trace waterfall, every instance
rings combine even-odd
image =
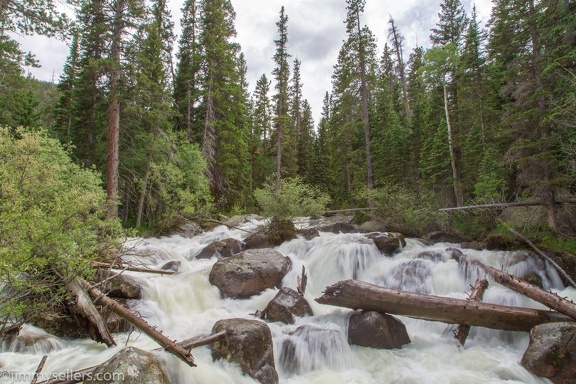
[[[327,286],[344,279],[357,279],[391,288],[464,299],[477,277],[484,277],[478,269],[464,267],[451,258],[446,248],[459,246],[445,243],[427,246],[415,239],[408,239],[405,248],[393,256],[382,255],[370,239],[361,234],[320,233],[319,237],[308,240],[297,238],[275,248],[292,259],[293,269],[283,280],[284,286],[294,288],[303,265],[308,273],[308,288],[305,295],[316,316],[297,319],[295,324],[268,323],[273,335],[276,367],[283,384],[327,383],[356,383],[365,384],[388,383],[414,384],[475,383],[543,383],[548,382],[531,374],[518,364],[528,342],[528,334],[473,328],[465,347],[460,347],[450,333],[454,326],[402,317],[412,342],[401,349],[381,350],[349,345],[347,341],[347,322],[351,311],[319,304],[314,301]],[[210,231],[190,239],[179,236],[145,239],[131,239],[126,246],[132,249],[126,260],[157,268],[171,260],[181,261],[179,273],[172,275],[158,275],[124,272],[141,282],[145,299],[128,302],[130,306],[170,338],[178,340],[209,333],[217,320],[236,317],[254,319],[253,313],[264,308],[276,293],[277,289],[269,289],[246,300],[221,299],[218,289],[209,284],[208,275],[216,258],[196,260],[195,256],[211,242],[228,238],[242,239],[247,236],[247,231],[219,226]],[[143,349],[153,349],[157,347],[153,341],[138,332],[115,335],[119,347],[107,348],[90,340],[61,340],[47,335],[35,327],[25,326],[18,341],[4,342],[0,356],[0,369],[9,372],[34,372],[43,354],[49,355],[43,372],[54,373],[80,369],[104,362],[127,343]],[[212,361],[209,345],[192,350],[198,368],[190,368],[169,354],[160,353],[169,366],[173,383],[256,383],[252,378],[242,375],[239,366],[223,361]],[[499,252],[464,250],[469,256],[518,276],[531,272],[539,276],[545,289],[560,291],[564,290],[559,276],[547,263],[530,258],[525,252]],[[539,304],[492,282],[483,297],[485,302],[542,308]],[[261,223],[251,221],[242,229],[251,230]],[[41,341],[32,345],[25,344],[31,337]],[[563,296],[575,294],[565,290]]]

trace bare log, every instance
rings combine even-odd
[[[190,366],[195,366],[193,358],[190,352],[178,345],[160,332],[151,326],[143,319],[124,307],[114,300],[110,299],[97,289],[95,287],[91,287],[85,280],[81,280],[82,285],[94,300],[96,302],[100,301],[103,304],[110,307],[113,312],[122,318],[127,321],[150,337],[167,350],[175,355]]]
[[[484,293],[488,286],[488,281],[485,279],[477,279],[473,287],[470,295],[467,300],[470,301],[481,301]],[[471,327],[468,325],[459,325],[455,332],[455,337],[459,342],[463,346],[469,334]]]
[[[88,328],[91,338],[96,341],[105,343],[109,347],[117,344],[109,331],[107,325],[94,305],[88,294],[85,290],[79,278],[76,278],[65,285],[69,293],[73,295],[74,301],[71,305],[73,312],[77,313],[87,320],[89,325]]]
[[[496,219],[517,237],[519,238],[531,247],[535,252],[553,265],[559,273],[561,273],[568,282],[574,287],[576,287],[576,283],[557,263],[537,247],[527,238],[508,225],[503,221],[499,219]]]
[[[445,212],[456,211],[461,211],[477,209],[494,208],[500,208],[522,206],[539,206],[543,205],[541,201],[536,201],[532,202],[521,202],[499,203],[495,203],[472,205],[469,206],[453,207],[439,209],[439,211]],[[568,200],[566,201],[556,201],[556,204],[572,204],[576,203],[576,201],[572,200]]]
[[[479,261],[466,256],[460,250],[451,248],[452,256],[460,262],[464,262],[479,267],[489,275],[497,282],[542,304],[550,308],[566,315],[576,320],[576,304],[569,300],[561,297],[554,293],[546,291],[523,280],[498,269],[487,265]]]
[[[301,274],[302,275],[297,277],[297,292],[304,296],[307,285],[307,275],[305,270],[305,266],[302,266],[302,270]]]
[[[86,380],[100,366],[94,366],[73,372],[70,372],[65,379],[61,378],[56,378],[37,383],[38,384],[75,384]],[[226,336],[226,332],[224,331],[212,335],[204,336],[198,336],[176,343],[181,347],[188,350],[213,343],[214,342],[222,339]],[[157,348],[152,351],[160,351],[164,348]]]
[[[33,378],[30,384],[36,384],[40,373],[42,370],[48,357],[48,355],[44,355],[36,370]]]
[[[112,263],[96,262],[91,263],[95,268],[99,268],[114,269],[145,273],[162,274],[174,274],[177,272],[170,270],[161,270],[148,268],[138,267],[122,264]]]
[[[557,312],[507,306],[502,305],[406,292],[382,287],[372,284],[355,280],[345,280],[328,287],[322,296],[315,299],[318,303],[331,305],[353,309],[360,309],[400,315],[432,321],[437,321],[452,324],[459,324],[511,331],[523,331],[527,332],[536,325],[549,322],[568,322],[573,321],[571,318]]]

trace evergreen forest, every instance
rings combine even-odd
[[[438,22],[430,32],[428,47],[406,48],[404,35],[390,15],[387,35],[378,36],[363,23],[365,0],[345,0],[347,18],[342,21],[346,34],[332,72],[332,89],[326,90],[319,122],[314,120],[310,101],[303,97],[301,72],[308,64],[291,56],[289,15],[279,8],[274,40],[273,72],[262,74],[251,93],[246,76],[249,65],[236,39],[235,11],[230,0],[186,0],[182,9],[182,34],[176,38],[167,0],[71,0],[76,12],[74,20],[59,13],[55,0],[5,0],[0,4],[0,121],[4,143],[33,138],[36,142],[56,140],[75,166],[89,170],[105,195],[105,217],[117,219],[125,226],[159,234],[189,219],[260,211],[256,191],[268,190],[278,194],[283,185],[295,185],[327,203],[327,209],[377,207],[383,216],[408,233],[419,234],[439,227],[438,209],[490,203],[535,202],[544,207],[546,230],[572,237],[575,231],[576,155],[576,2],[569,0],[494,0],[490,20],[482,26],[473,8],[468,13],[460,0],[443,0],[438,10]],[[69,41],[70,51],[57,85],[25,76],[26,68],[38,65],[32,53],[23,52],[12,34],[40,34]],[[29,161],[64,161],[60,157],[40,156]],[[473,227],[468,218],[449,224]],[[7,172],[8,155],[1,156],[0,162]],[[11,196],[3,185],[0,198]],[[0,219],[2,231],[10,224]],[[378,51],[377,40],[387,43]]]

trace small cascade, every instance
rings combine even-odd
[[[399,317],[406,327],[412,343],[395,350],[382,350],[348,345],[347,327],[350,310],[317,304],[314,300],[328,286],[345,279],[356,279],[395,289],[465,299],[476,278],[483,278],[484,274],[476,268],[459,264],[446,249],[458,245],[445,243],[428,246],[415,239],[408,239],[405,247],[392,256],[381,254],[370,239],[362,234],[337,234],[321,232],[319,236],[310,240],[298,238],[281,245],[275,249],[292,259],[292,271],[284,278],[283,285],[294,289],[303,266],[308,276],[308,286],[305,296],[316,315],[297,319],[296,324],[268,323],[273,336],[276,367],[282,384],[345,383],[369,384],[416,383],[436,384],[451,383],[542,383],[546,382],[528,372],[518,363],[528,343],[528,334],[506,332],[473,327],[465,347],[459,347],[451,333],[452,327],[442,323]],[[278,291],[271,288],[246,300],[222,299],[217,288],[209,284],[208,275],[217,258],[196,260],[196,255],[210,243],[231,238],[241,240],[263,222],[252,221],[232,230],[222,225],[193,238],[178,236],[129,240],[130,253],[124,261],[157,268],[172,260],[180,261],[179,273],[172,275],[158,275],[124,272],[138,280],[143,287],[144,299],[127,303],[131,308],[172,339],[179,340],[210,333],[215,321],[230,318],[254,319],[255,310],[262,310]],[[57,373],[91,366],[107,360],[127,342],[136,347],[149,350],[158,346],[142,334],[115,334],[119,347],[109,349],[90,340],[59,340],[34,327],[25,326],[21,335],[15,340],[3,340],[0,359],[3,369],[13,372],[33,372],[43,354],[49,355],[44,371]],[[239,366],[223,361],[211,361],[210,346],[192,350],[198,367],[190,368],[170,355],[163,355],[175,383],[256,383],[252,378],[242,374]],[[538,275],[544,288],[576,296],[576,291],[567,293],[556,271],[545,262],[528,256],[528,252],[502,252],[462,250],[466,255],[520,277],[530,274]],[[491,281],[483,300],[490,303],[541,308],[538,304]],[[298,227],[307,227],[303,219]]]

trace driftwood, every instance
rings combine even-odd
[[[499,203],[494,203],[473,205],[460,207],[456,207],[444,208],[438,210],[440,211],[446,212],[455,211],[460,211],[477,209],[494,208],[500,208],[522,206],[539,206],[543,205],[541,201],[536,201],[532,202],[521,202]],[[568,200],[566,201],[556,201],[556,204],[572,204],[576,203],[576,201],[572,200]]]
[[[150,325],[143,319],[132,312],[114,300],[110,299],[97,289],[95,287],[91,287],[85,280],[81,280],[82,285],[94,300],[96,302],[100,302],[104,305],[110,307],[114,313],[130,323],[137,328],[150,337],[167,350],[175,355],[190,366],[195,366],[193,358],[190,352],[180,346]]]
[[[315,299],[318,303],[331,305],[353,309],[360,309],[384,313],[400,315],[432,321],[473,326],[478,326],[495,329],[527,332],[536,325],[549,322],[568,322],[573,321],[571,318],[557,312],[507,306],[488,303],[413,293],[386,288],[356,280],[345,280],[328,287],[322,296]]]
[[[576,283],[557,263],[537,247],[527,238],[508,225],[504,221],[497,219],[503,225],[511,232],[517,237],[523,241],[531,247],[535,252],[553,265],[559,273],[561,273],[568,282],[574,287],[576,287]]]
[[[153,269],[141,267],[136,267],[128,265],[122,264],[113,263],[93,262],[92,264],[94,268],[99,268],[114,269],[130,271],[137,272],[149,273],[158,274],[174,274],[177,272],[170,270],[163,270]]]
[[[44,355],[36,370],[33,378],[30,384],[36,384],[40,373],[41,373],[42,370],[48,357],[48,355]]]
[[[488,286],[488,281],[485,279],[477,279],[473,287],[470,295],[467,300],[470,301],[481,301],[484,293]],[[454,333],[456,338],[463,347],[467,338],[469,334],[471,327],[468,325],[459,325]]]
[[[302,275],[297,277],[297,292],[301,294],[302,296],[303,294],[304,296],[307,285],[307,277],[308,279],[304,266],[302,266],[302,270],[301,274]]]
[[[89,295],[85,290],[79,278],[76,278],[65,285],[68,291],[75,299],[71,305],[71,310],[88,321],[88,328],[91,338],[96,341],[105,343],[109,347],[116,344],[116,343],[105,322],[91,300]]]
[[[562,298],[556,294],[542,289],[525,281],[493,267],[487,265],[477,260],[468,257],[458,250],[453,248],[448,250],[452,252],[452,257],[461,262],[476,266],[483,270],[497,282],[542,304],[550,308],[566,315],[576,320],[576,304],[566,299]]]
[[[85,380],[93,374],[93,372],[100,366],[94,366],[80,370],[64,375],[58,375],[61,376],[66,376],[66,378],[56,378],[37,383],[38,384],[73,384],[81,382]],[[176,343],[181,347],[188,350],[213,343],[214,342],[220,340],[226,336],[226,332],[224,331],[212,335],[204,336],[198,336]],[[164,348],[157,348],[152,351],[160,351]]]

